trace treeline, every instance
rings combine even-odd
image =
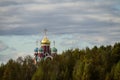
[[[16,60],[10,60],[5,64],[1,64],[0,69],[0,80],[120,80],[120,43],[117,43],[113,46],[110,45],[106,46],[100,46],[99,48],[95,46],[91,49],[87,48],[82,50],[78,49],[72,49],[64,51],[62,54],[58,55],[52,60],[40,61],[42,62],[37,63],[37,65],[34,65],[33,60],[30,56],[26,56],[25,58],[20,57]]]

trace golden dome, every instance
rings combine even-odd
[[[49,40],[46,36],[42,39],[41,44],[50,44],[50,41]]]

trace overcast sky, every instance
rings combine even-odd
[[[60,53],[64,50],[68,49],[69,48],[75,48],[77,47],[81,49],[86,47],[90,47],[104,45],[113,44],[120,41],[120,0],[0,0],[0,62],[4,62],[11,58],[15,58],[19,56],[30,55],[34,56],[33,55],[33,51],[36,46],[35,45],[36,40],[40,40],[42,39],[44,35],[43,30],[46,28],[48,30],[47,34],[51,42],[51,46],[53,46],[52,43],[55,39],[56,43],[56,47],[58,48],[58,53]]]

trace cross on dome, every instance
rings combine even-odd
[[[53,44],[55,48],[55,41],[53,41]]]
[[[44,29],[45,36],[43,38],[41,42],[43,44],[50,44],[50,42],[46,35],[47,29]]]
[[[45,36],[47,35],[46,32],[47,34],[47,29],[44,29]]]

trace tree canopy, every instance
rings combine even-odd
[[[103,45],[99,47],[95,46],[91,49],[87,47],[88,48],[84,49],[81,50],[77,48],[75,49],[69,49],[65,51],[60,54],[56,55],[53,60],[43,60],[39,62],[35,65],[31,56],[26,56],[25,58],[21,57],[19,57],[15,60],[11,59],[5,64],[1,64],[0,67],[0,80],[120,80],[120,43],[116,43],[112,46],[111,45],[105,46],[103,46]]]

